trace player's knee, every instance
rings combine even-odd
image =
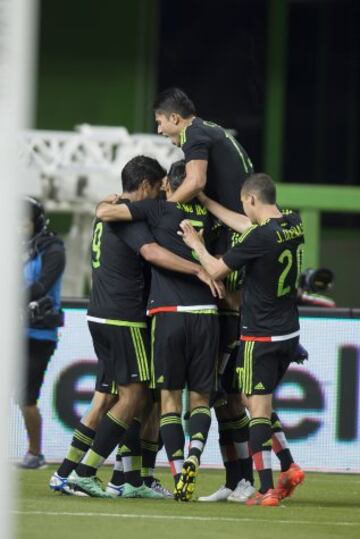
[[[197,407],[205,406],[205,407],[209,406],[209,400],[210,396],[209,393],[199,393],[194,391],[190,391],[190,408],[191,410]]]
[[[177,391],[161,390],[161,412],[163,415],[169,413],[174,413],[181,414],[182,406],[181,397],[183,392],[175,390]]]
[[[124,386],[119,386],[119,401],[126,405],[132,405],[136,403],[143,406],[146,402],[146,398],[147,394],[145,385],[142,383],[134,383],[136,384],[131,384]]]
[[[270,419],[272,412],[272,395],[253,395],[248,397],[248,407],[250,414],[252,418],[257,417],[265,417]]]
[[[228,395],[228,404],[227,404],[229,412],[230,412],[232,417],[239,415],[241,415],[245,410],[245,406],[244,406],[241,394],[230,394],[232,395]]]

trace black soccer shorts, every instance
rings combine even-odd
[[[96,386],[96,390],[103,392],[114,394],[114,386],[125,385],[137,382],[149,382],[150,378],[149,362],[150,356],[150,347],[148,331],[147,327],[125,326],[118,326],[98,323],[89,321],[88,325],[92,337],[94,349],[98,359],[98,369]],[[106,387],[109,383],[110,390]]]
[[[288,340],[273,342],[245,341],[241,341],[237,361],[237,370],[239,378],[239,382],[245,395],[249,396],[253,395],[272,394],[287,371],[289,364],[293,361],[299,341],[298,337]]]
[[[96,376],[95,391],[106,394],[113,395],[118,395],[118,386],[114,380],[113,376],[110,372],[110,367],[107,369],[104,361],[98,357],[97,364]],[[105,350],[102,356],[106,354]]]
[[[36,405],[44,379],[45,373],[48,365],[57,345],[56,341],[34,339],[29,337],[26,344],[25,373],[22,386],[16,395],[16,399],[19,405],[29,406]]]
[[[219,333],[218,318],[216,314],[175,313],[159,313],[153,318],[151,334],[152,348],[152,387],[171,390],[180,390],[186,387],[191,391],[202,393],[210,393],[214,387],[216,379],[216,370],[219,341]]]

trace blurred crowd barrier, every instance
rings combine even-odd
[[[132,158],[138,155],[146,155],[157,159],[167,171],[173,162],[183,157],[182,151],[165,138],[157,135],[147,134],[130,134],[125,127],[101,127],[84,124],[76,127],[73,132],[67,132],[32,130],[22,132],[20,138],[20,160],[23,178],[22,192],[42,199],[47,212],[63,216],[67,214],[71,219],[71,224],[64,237],[67,255],[67,264],[64,281],[64,295],[78,297],[83,296],[89,276],[89,247],[94,208],[97,202],[110,193],[118,193],[122,191],[121,172],[125,164]]]

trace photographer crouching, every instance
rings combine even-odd
[[[37,403],[47,367],[57,345],[58,335],[58,327],[63,325],[63,314],[60,307],[60,300],[61,280],[65,266],[65,252],[63,242],[54,234],[48,231],[43,206],[34,198],[26,197],[23,221],[24,273],[25,280],[27,309],[25,355],[25,366],[22,386],[17,400],[22,412],[29,441],[29,447],[20,466],[27,469],[37,469],[45,466],[45,459],[41,451],[42,433],[42,419]]]

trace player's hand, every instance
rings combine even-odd
[[[211,278],[209,274],[202,267],[197,275],[197,276],[200,280],[209,286],[213,296],[216,298],[223,299],[225,295],[225,288],[222,282],[223,281],[216,281],[212,279]]]
[[[104,202],[112,204],[116,204],[118,201],[121,195],[116,193],[114,193],[109,195],[102,201]]]
[[[188,247],[192,249],[195,249],[197,245],[203,243],[203,236],[201,230],[199,234],[196,231],[188,220],[183,220],[180,224],[181,231],[178,231],[178,233],[183,239],[183,240]]]

